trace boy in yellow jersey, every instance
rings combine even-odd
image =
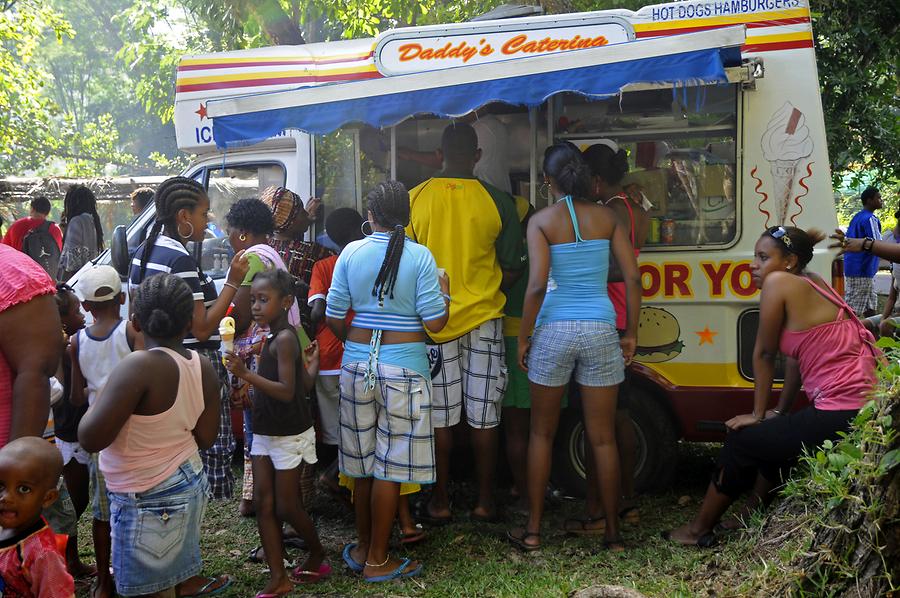
[[[492,483],[496,463],[500,412],[507,382],[502,320],[505,297],[501,289],[510,286],[522,273],[525,256],[521,229],[514,202],[508,194],[478,180],[472,174],[480,155],[476,133],[470,125],[454,122],[444,130],[441,143],[443,171],[410,191],[411,213],[407,236],[431,250],[439,267],[447,270],[451,289],[450,319],[442,332],[430,335],[429,356],[432,365],[433,401],[437,478],[429,505],[421,517],[433,523],[446,523],[450,518],[448,485],[452,427],[461,421],[463,412],[472,432],[479,488],[478,502],[472,514],[475,519],[491,520],[496,517]]]

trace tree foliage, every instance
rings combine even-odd
[[[876,181],[900,180],[900,106],[898,102],[900,54],[900,4],[893,2],[860,3],[849,0],[812,0],[813,24],[828,143],[834,181],[837,187],[847,171],[858,173],[874,173]]]

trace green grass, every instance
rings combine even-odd
[[[703,493],[717,446],[684,447],[677,484],[669,493],[643,496],[640,501],[641,523],[623,528],[628,550],[623,553],[604,552],[599,538],[569,538],[560,531],[566,516],[580,515],[581,500],[565,499],[546,514],[541,551],[523,555],[505,540],[505,530],[522,522],[517,518],[493,525],[470,522],[466,514],[466,490],[458,491],[455,523],[444,528],[430,529],[428,541],[403,554],[424,562],[425,572],[415,579],[385,584],[368,584],[345,568],[340,556],[342,545],[354,539],[352,516],[336,502],[320,496],[314,501],[312,513],[335,573],[324,583],[299,587],[292,595],[306,594],[381,596],[566,596],[572,591],[598,584],[614,584],[634,588],[650,596],[737,595],[736,591],[724,585],[720,573],[747,568],[751,563],[747,542],[735,541],[720,549],[704,550],[674,546],[662,540],[658,532],[679,525],[692,516]],[[231,574],[236,581],[221,597],[251,597],[266,584],[266,565],[247,563],[246,554],[259,543],[254,519],[244,519],[237,514],[237,501],[211,503],[203,526],[202,547],[205,574]],[[86,519],[82,521],[82,553],[90,560],[89,528]],[[691,505],[680,507],[677,500],[686,494],[692,497]],[[303,552],[290,551],[289,558],[302,558]]]

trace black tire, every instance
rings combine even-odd
[[[637,441],[635,469],[635,487],[638,492],[659,491],[668,488],[674,479],[677,463],[677,444],[678,436],[675,424],[664,408],[647,391],[632,385],[629,412],[634,423]],[[578,496],[584,496],[586,488],[584,457],[584,429],[581,410],[578,406],[566,409],[561,415],[554,453],[553,480],[569,493]]]

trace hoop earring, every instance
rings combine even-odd
[[[239,236],[239,240],[243,242],[244,241],[247,239],[246,234],[242,233]]]
[[[191,222],[186,222],[190,228],[190,232],[186,235],[182,234],[180,230],[180,224],[176,227],[178,234],[181,238],[186,240],[192,238],[194,233],[194,228]]]
[[[372,223],[368,220],[366,220],[362,222],[360,226],[360,230],[363,235],[367,237],[371,235],[374,231],[372,228]],[[365,232],[365,228],[366,224],[369,224],[370,230],[369,234]]]
[[[545,201],[550,201],[550,186],[548,182],[544,182],[540,187],[538,191],[539,196]]]

